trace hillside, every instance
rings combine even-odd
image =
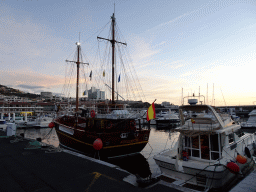
[[[34,99],[38,97],[40,97],[40,95],[38,94],[26,93],[21,91],[17,89],[11,88],[0,84],[0,94],[7,96],[15,96],[24,97],[32,99]]]

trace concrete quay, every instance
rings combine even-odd
[[[41,147],[37,141],[26,139],[16,136],[6,137],[4,132],[0,132],[0,191],[11,192],[53,192],[57,191],[66,192],[70,191],[74,192],[78,191],[93,192],[103,192],[118,192],[122,191],[127,192],[142,192],[140,191],[151,192],[159,191],[164,192],[177,192],[181,190],[168,187],[161,181],[145,188],[137,187],[125,181],[128,178],[133,176],[129,173],[121,169],[117,166],[79,154],[78,154],[64,150],[57,150],[46,145]]]

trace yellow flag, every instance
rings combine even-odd
[[[155,109],[154,102],[153,102],[151,106],[148,108],[147,113],[147,121],[150,121],[151,119],[155,119],[156,117]]]

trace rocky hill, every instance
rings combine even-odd
[[[0,84],[0,94],[7,96],[15,96],[24,97],[28,98],[33,99],[40,97],[40,95],[38,94],[26,93],[17,89],[11,88]]]

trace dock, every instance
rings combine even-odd
[[[160,182],[154,184],[143,188],[135,186],[125,181],[132,176],[130,173],[122,169],[115,165],[80,154],[66,150],[62,150],[47,145],[43,145],[37,141],[28,139],[18,136],[12,136],[10,137],[4,136],[4,132],[0,132],[0,185],[1,183],[0,191],[11,192],[57,192],[55,191],[64,192],[78,192],[82,191],[87,192],[101,191],[110,192],[117,192],[121,191],[126,192],[139,192],[143,191],[148,192],[153,192],[158,191],[165,192],[179,192],[180,190],[168,187]]]
[[[231,188],[230,192],[239,192],[243,191],[252,192],[256,192],[256,170],[255,170],[252,172],[240,182],[232,189]]]

